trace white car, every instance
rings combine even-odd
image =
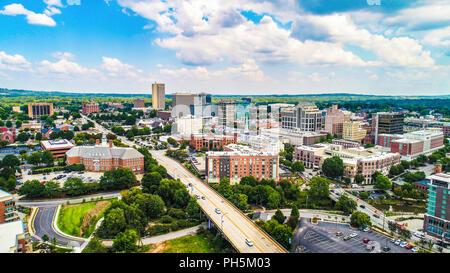
[[[215,211],[218,215],[219,214],[221,213],[220,209],[216,208]]]
[[[402,240],[397,239],[394,243],[396,245],[400,245],[401,241]]]
[[[418,252],[419,248],[417,247],[415,247],[411,249],[413,252]]]
[[[352,238],[356,237],[357,235],[357,233],[351,233],[349,236]]]
[[[368,232],[370,229],[367,227],[363,229],[364,232]]]
[[[246,238],[245,241],[248,246],[252,247],[253,245],[253,243],[250,239]]]
[[[404,242],[401,242],[399,246],[404,248],[405,247],[409,244],[408,243],[403,241]]]

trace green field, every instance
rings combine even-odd
[[[58,228],[65,233],[74,236],[80,236],[81,232],[80,228],[82,223],[82,220],[85,214],[96,206],[97,203],[93,202],[91,203],[81,204],[81,205],[65,207],[60,209],[58,220]],[[88,230],[90,231],[83,237],[88,237],[92,233],[94,226]],[[98,218],[99,219],[101,218],[101,214]]]
[[[167,241],[164,248],[163,253],[214,253],[216,252],[211,244],[210,240],[206,236],[202,235],[190,235]]]

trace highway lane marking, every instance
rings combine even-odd
[[[282,253],[286,252],[285,251],[284,249],[279,246],[277,242],[270,237],[269,237],[263,232],[261,235],[263,236],[262,239],[267,239],[272,242],[275,247]],[[257,230],[259,227],[253,222],[244,215],[238,211],[235,210],[232,205],[228,204],[229,206],[232,210],[237,212],[237,214],[242,214],[243,219],[247,221],[252,227],[256,226]],[[230,203],[230,202],[213,190],[208,188],[208,189],[220,199],[222,199],[221,198],[225,200],[225,202]],[[239,227],[239,226],[234,223],[230,218],[225,215],[243,234],[248,238],[247,234],[242,231]],[[198,181],[198,177],[193,177],[193,180],[195,180],[200,183],[202,183],[202,181]],[[182,168],[185,171],[189,174],[190,174],[186,169]],[[204,195],[202,192],[195,187],[198,191]],[[176,170],[174,171],[178,173],[178,174],[182,174]],[[169,167],[170,169],[174,170],[173,168]],[[211,200],[209,201],[214,204]],[[168,158],[170,160],[174,160],[169,158]],[[185,174],[184,177],[186,178]]]
[[[233,221],[225,214],[224,215],[233,225],[237,227],[240,232],[247,238],[249,238],[249,237],[245,232],[240,229],[238,225]],[[193,187],[206,198],[217,208],[219,208],[218,207],[215,202],[214,202],[201,191],[196,187],[192,184]],[[177,170],[169,166],[169,170],[170,168],[173,172],[174,171],[186,179],[188,178],[183,174]],[[255,247],[262,253],[264,253],[264,251],[254,242],[253,242]],[[239,248],[236,244],[234,245],[238,248]],[[225,233],[225,231],[223,230],[221,231]],[[214,193],[212,190],[210,191]],[[231,209],[233,210],[232,206]],[[229,239],[233,240],[230,238],[229,238]],[[212,218],[211,216],[210,218]]]

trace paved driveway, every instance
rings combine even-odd
[[[68,242],[73,241],[77,242],[81,245],[84,241],[71,239],[64,237],[55,232],[52,226],[53,217],[56,211],[56,206],[51,207],[40,207],[35,217],[34,222],[35,235],[32,238],[33,241],[38,241],[45,234],[48,236],[50,241],[55,237],[59,245],[67,245]],[[37,235],[40,238],[36,238]]]

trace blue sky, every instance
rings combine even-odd
[[[156,81],[166,83],[166,92],[209,92],[217,94],[299,94],[347,92],[365,94],[417,95],[450,94],[450,3],[445,0],[380,0],[378,6],[376,0],[208,0],[4,0],[0,0],[0,87],[60,91],[123,93],[150,93],[150,84]]]

